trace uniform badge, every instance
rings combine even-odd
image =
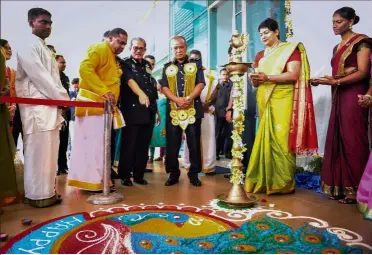
[[[173,65],[168,66],[165,71],[166,76],[169,77],[175,77],[177,75],[178,71],[178,70],[177,66],[176,66],[172,64]]]

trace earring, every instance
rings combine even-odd
[[[351,23],[349,26],[350,31],[351,29],[352,31],[352,27],[353,27]]]

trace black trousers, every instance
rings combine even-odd
[[[131,177],[131,173],[133,173],[133,178],[137,180],[143,179],[144,175],[144,171],[146,168],[148,157],[148,151],[152,136],[154,126],[154,122],[150,124],[129,124],[122,129],[121,140],[120,158],[119,163],[118,169],[119,175],[121,179],[127,179]]]
[[[182,141],[182,135],[183,131],[181,127],[172,125],[171,121],[169,120],[167,121],[166,132],[166,172],[171,175],[169,177],[173,179],[178,179],[180,175],[178,156]],[[197,119],[195,123],[188,126],[185,131],[190,158],[190,169],[188,173],[188,176],[190,180],[198,178],[198,173],[200,173],[202,168],[201,157],[201,145],[200,141],[201,135],[201,119]]]
[[[65,121],[62,125],[62,126],[59,132],[60,142],[59,146],[58,163],[58,169],[60,170],[64,170],[68,168],[67,163],[67,152],[69,133],[69,126],[68,122]]]
[[[14,118],[12,124],[13,129],[12,131],[12,135],[14,140],[15,146],[17,146],[18,138],[19,138],[19,134],[22,134],[23,137],[22,124],[20,116],[20,112],[18,104],[17,104],[15,113]]]
[[[227,122],[225,118],[217,118],[216,129],[216,149],[217,153],[222,152],[226,154],[231,153],[232,146],[233,142],[231,137],[232,133],[233,125],[232,123]]]

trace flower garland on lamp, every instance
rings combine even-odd
[[[231,170],[232,175],[230,181],[233,184],[244,184],[244,175],[241,169],[241,160],[243,160],[243,153],[247,150],[244,145],[242,141],[242,134],[245,128],[243,123],[245,118],[244,113],[244,103],[243,99],[244,91],[244,81],[242,77],[236,74],[234,74],[231,78],[234,85],[232,95],[234,99],[233,110],[233,127],[232,136],[233,144],[232,153],[233,159],[229,166]]]
[[[226,194],[222,194],[218,195],[219,201],[225,206],[233,208],[240,207],[252,207],[257,200],[256,197],[247,195],[242,186],[245,176],[242,171],[243,164],[241,162],[243,158],[243,154],[246,150],[245,146],[242,141],[242,134],[244,130],[244,86],[245,86],[243,77],[252,65],[251,63],[242,62],[242,55],[246,50],[249,39],[248,35],[243,34],[241,35],[236,31],[232,36],[230,40],[231,55],[229,59],[230,62],[224,66],[231,76],[231,79],[233,83],[233,90],[232,95],[234,99],[233,108],[233,126],[232,137],[233,143],[232,154],[233,158],[229,166],[231,169],[232,176],[230,180],[232,184],[230,191]]]
[[[285,0],[285,18],[284,16],[286,31],[286,38],[287,40],[293,37],[293,26],[291,16],[291,0]]]

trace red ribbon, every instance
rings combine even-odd
[[[20,104],[39,105],[53,106],[68,107],[76,107],[97,108],[104,108],[104,103],[96,102],[71,101],[60,100],[40,99],[26,98],[16,97],[4,96],[0,96],[0,103],[16,103]]]

